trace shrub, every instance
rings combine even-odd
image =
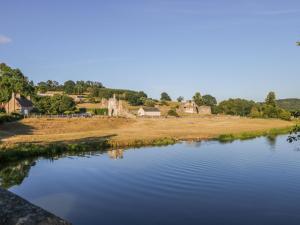
[[[11,122],[16,121],[22,119],[22,115],[21,115],[17,113],[14,113],[10,114],[0,114],[0,124],[7,122]]]
[[[179,117],[179,116],[175,109],[170,109],[168,112],[168,116],[170,116]]]
[[[108,115],[108,109],[106,108],[95,109],[97,108],[93,109],[90,109],[87,111],[94,115]]]
[[[261,114],[257,107],[252,107],[251,111],[249,116],[253,118],[260,118],[261,116]]]
[[[291,120],[291,113],[285,110],[280,110],[278,117],[281,119],[286,120]]]

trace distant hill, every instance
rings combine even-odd
[[[300,111],[300,99],[294,98],[291,98],[287,99],[283,99],[277,100],[277,102],[278,106],[284,109],[291,111]]]

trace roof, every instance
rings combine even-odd
[[[16,98],[16,99],[22,108],[23,107],[33,107],[33,103],[29,100],[23,97],[19,97],[21,98]]]
[[[154,107],[140,107],[146,112],[160,112],[160,110],[158,108]]]

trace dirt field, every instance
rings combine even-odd
[[[68,119],[64,118],[60,119],[33,118],[25,119],[19,122],[0,125],[0,138],[3,143],[9,144],[30,142],[43,143],[47,143],[61,141],[81,141],[87,139],[97,139],[102,137],[109,136],[111,140],[122,142],[137,140],[144,140],[169,137],[179,139],[206,139],[216,137],[221,134],[236,133],[267,130],[274,128],[282,128],[293,125],[294,123],[280,120],[253,119],[225,116],[208,116],[210,117],[180,118],[168,118],[150,119],[142,118],[136,119],[114,118],[78,118]]]

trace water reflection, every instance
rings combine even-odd
[[[276,145],[277,137],[275,136],[267,136],[266,138],[267,142],[271,148],[271,149],[275,149]]]
[[[109,150],[107,153],[111,159],[117,160],[118,159],[123,159],[124,156],[123,155],[124,149],[119,149],[115,150]]]
[[[0,166],[0,187],[8,189],[16,185],[21,185],[25,178],[28,177],[31,168],[36,165],[36,161],[40,158],[32,158]],[[88,152],[66,153],[49,158],[43,156],[43,158],[51,161],[55,161],[64,158],[81,157],[85,157],[89,158],[94,156],[98,156],[103,154],[107,154],[110,159],[116,160],[120,159],[124,159],[124,153],[127,149],[111,149],[113,150],[98,151]],[[215,143],[211,141],[205,142],[189,142],[185,142],[186,146],[193,148],[198,150],[200,148],[204,145],[208,143]],[[272,151],[276,149],[277,137],[274,136],[270,137],[265,137],[266,143],[271,147]],[[300,151],[300,148],[296,148],[296,151]],[[222,145],[226,143],[218,142]]]
[[[3,168],[0,168],[0,186],[7,189],[15,185],[20,185],[29,174],[31,167],[35,166],[36,163],[34,159],[28,159],[20,162],[12,163],[8,165]]]

